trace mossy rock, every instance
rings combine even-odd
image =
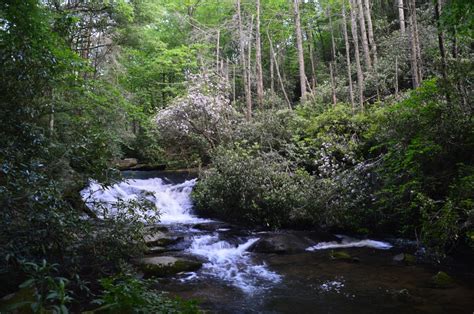
[[[35,289],[30,287],[31,288],[24,288],[14,293],[8,295],[0,299],[0,313],[33,313],[31,309],[31,303],[35,301]]]
[[[400,263],[404,263],[408,265],[411,265],[416,263],[416,258],[414,255],[405,253],[401,253],[393,257],[393,259],[394,261]]]
[[[139,268],[143,271],[146,277],[152,277],[150,276],[161,277],[168,276],[183,272],[195,271],[202,267],[202,263],[198,261],[181,258],[170,256],[159,256],[155,257],[149,257],[143,258],[138,261]]]
[[[431,283],[434,287],[439,288],[448,288],[453,286],[454,285],[454,281],[453,278],[446,273],[442,271],[439,271],[438,273],[431,278]]]
[[[331,251],[330,255],[331,259],[338,260],[352,260],[352,258],[350,254],[344,251]]]

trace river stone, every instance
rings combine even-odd
[[[454,285],[454,281],[451,276],[450,276],[446,273],[442,271],[439,271],[438,273],[431,278],[431,283],[434,287],[439,288],[448,288],[453,286]]]
[[[126,159],[118,160],[117,159],[116,164],[119,169],[122,170],[128,169],[138,164],[138,160],[135,158],[124,158]]]
[[[183,239],[183,237],[174,236],[170,236],[162,232],[159,231],[152,234],[146,235],[144,238],[146,245],[150,247],[157,246],[166,246],[177,243],[179,241]]]
[[[416,257],[413,255],[405,253],[402,253],[395,255],[393,259],[395,262],[409,264],[414,264],[416,261]]]
[[[138,261],[139,268],[142,270],[147,277],[154,276],[159,277],[173,275],[182,272],[196,271],[203,266],[201,262],[178,257],[170,256],[159,256],[155,257],[146,257],[139,260]]]
[[[298,237],[292,234],[274,234],[259,240],[248,249],[252,252],[263,253],[291,254],[292,254],[305,252],[306,248],[310,247],[313,243],[306,239]]]
[[[165,252],[168,250],[164,247],[160,246],[154,246],[152,247],[148,247],[148,248],[145,252],[145,254],[149,255],[153,255]]]

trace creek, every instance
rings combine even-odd
[[[204,263],[198,271],[181,273],[159,279],[159,289],[187,299],[196,299],[204,310],[219,313],[474,313],[474,302],[473,265],[463,261],[454,261],[444,266],[421,262],[419,256],[422,252],[413,242],[396,239],[357,239],[342,235],[331,235],[310,231],[287,230],[275,232],[249,229],[206,218],[198,217],[194,214],[190,195],[197,180],[187,173],[157,172],[129,172],[124,172],[126,180],[106,189],[94,183],[82,192],[83,198],[110,203],[120,198],[126,200],[137,199],[145,192],[160,210],[160,225],[178,240],[167,246],[162,255],[175,254],[197,258]],[[449,282],[442,286],[435,284],[432,277],[440,271],[449,273]],[[265,239],[283,239],[283,249],[261,246]]]

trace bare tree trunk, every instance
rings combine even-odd
[[[273,53],[271,49],[270,50],[270,89],[273,95],[275,91],[274,84],[274,64]]]
[[[345,1],[344,1],[342,5],[343,30],[344,37],[345,43],[346,55],[347,71],[349,86],[349,93],[351,104],[353,110],[354,112],[355,106],[354,101],[353,86],[352,79],[351,66],[350,53],[350,49],[347,30],[347,22],[346,18]]]
[[[398,0],[399,21],[400,25],[400,32],[403,36],[405,33],[405,22],[404,11],[404,7],[403,0]]]
[[[358,81],[359,91],[359,101],[360,107],[363,111],[364,105],[364,78],[361,66],[360,59],[358,39],[357,26],[357,21],[356,16],[354,11],[355,9],[355,0],[350,0],[351,29],[354,45],[354,50]]]
[[[331,37],[331,45],[332,61],[335,62],[336,60],[336,47],[334,38],[334,34],[332,20],[332,15],[331,8],[329,5],[327,13],[328,14],[329,22]]]
[[[414,33],[416,44],[416,54],[418,66],[417,65],[419,81],[421,85],[423,78],[421,51],[421,46],[419,38],[419,34],[417,25],[416,4],[416,0],[410,0],[412,1],[413,11],[413,16]]]
[[[216,73],[219,74],[219,68],[220,60],[219,62],[220,46],[220,31],[218,28],[217,32],[217,36],[216,51]]]
[[[447,71],[446,54],[444,42],[444,35],[442,30],[441,29],[440,21],[441,5],[440,0],[435,0],[434,4],[435,19],[437,23],[438,37],[438,41],[441,60],[441,67],[443,78],[446,82],[447,78]]]
[[[232,86],[233,94],[233,102],[235,105],[236,99],[236,69],[235,64],[232,65],[233,73],[233,82]]]
[[[359,24],[361,32],[361,39],[364,56],[366,67],[367,70],[371,70],[372,66],[369,49],[367,34],[366,30],[364,12],[362,4],[362,0],[355,0],[357,3],[358,10]]]
[[[260,107],[263,107],[264,88],[263,84],[263,80],[262,57],[261,47],[260,24],[260,0],[256,0],[256,11],[257,9],[256,18],[256,57],[257,91],[257,96],[258,102]]]
[[[369,42],[371,49],[373,60],[374,68],[376,65],[378,60],[377,59],[377,50],[376,43],[374,37],[373,27],[371,15],[370,5],[369,0],[364,0],[364,8],[365,16],[367,23],[368,36]]]
[[[333,66],[333,62],[330,62],[329,64],[330,72],[331,84],[332,96],[332,100],[334,107],[337,103],[337,100],[335,86],[334,73]]]
[[[269,42],[270,47],[271,55],[274,61],[275,67],[277,74],[281,87],[283,93],[288,106],[290,110],[292,110],[291,103],[292,102],[290,102],[285,89],[282,77],[280,73],[278,62],[276,58],[274,50],[272,41],[267,29],[267,35]]]
[[[248,86],[247,82],[248,82],[246,61],[245,52],[245,47],[243,31],[241,12],[241,0],[236,0],[237,9],[237,15],[239,31],[239,52],[240,56],[243,75],[244,88],[247,107],[246,116],[246,120],[250,120],[251,116],[251,112],[252,104],[250,90],[248,90]]]
[[[419,51],[417,39],[415,23],[416,21],[416,9],[415,5],[414,0],[409,0],[410,22],[410,30],[409,35],[411,51],[410,56],[411,67],[412,77],[413,88],[419,87],[421,80],[418,59],[418,51]]]
[[[309,46],[309,51],[311,67],[311,88],[314,93],[316,86],[316,61],[314,57],[314,44],[312,32],[311,27],[308,25],[309,32],[308,30],[307,34]]]
[[[398,74],[398,56],[396,56],[395,61],[395,95],[398,96],[399,91]]]
[[[249,30],[248,35],[249,33],[248,42],[248,51],[247,77],[248,81],[247,82],[247,88],[248,94],[247,104],[251,104],[249,105],[251,106],[247,105],[247,114],[249,118],[250,119],[252,115],[252,98],[251,100],[252,92],[252,79],[251,62],[252,44],[253,24],[253,20],[254,16],[252,15],[251,21],[249,26]]]
[[[295,23],[295,27],[296,37],[298,56],[299,70],[300,82],[301,96],[301,100],[305,100],[307,91],[306,88],[306,80],[304,60],[303,42],[302,37],[299,6],[301,0],[293,0],[293,4]]]

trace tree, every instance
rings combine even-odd
[[[258,102],[261,108],[263,105],[263,79],[262,58],[261,45],[260,22],[260,12],[261,8],[260,4],[260,0],[256,0],[256,12],[257,10],[256,19],[256,38],[255,42],[256,48],[256,61],[257,83],[257,96]]]
[[[359,48],[358,39],[357,22],[355,10],[355,0],[350,0],[350,5],[351,25],[351,29],[354,46],[354,52],[357,71],[358,84],[359,96],[359,100],[360,108],[363,109],[364,107],[364,78],[362,70],[360,61]]]
[[[343,1],[342,6],[343,31],[344,39],[345,43],[346,59],[347,73],[347,77],[349,85],[349,94],[351,105],[354,112],[355,109],[352,79],[351,63],[350,54],[350,48],[347,30],[346,6],[345,1]]]
[[[297,48],[298,62],[299,70],[300,84],[301,96],[301,100],[305,100],[307,91],[306,87],[307,81],[305,71],[304,52],[302,34],[301,26],[300,9],[300,0],[293,0],[294,19]]]

